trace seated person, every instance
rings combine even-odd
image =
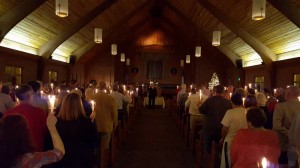
[[[232,142],[231,147],[230,154],[233,168],[250,168],[257,167],[257,164],[261,162],[264,157],[268,160],[270,167],[278,165],[278,158],[280,154],[279,140],[275,132],[271,130],[267,130],[263,127],[266,120],[264,113],[260,108],[252,108],[247,111],[246,117],[248,125],[248,129],[241,129],[235,136]]]

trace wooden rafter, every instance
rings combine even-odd
[[[211,37],[208,33],[207,33],[200,27],[195,23],[192,21],[184,14],[179,10],[172,5],[171,3],[167,2],[166,4],[168,8],[172,11],[184,21],[189,25],[190,25],[197,31],[200,36],[205,37],[203,38],[210,42],[212,38]],[[236,60],[241,58],[238,57],[238,56],[225,45],[221,45],[217,47],[220,51],[230,59],[232,63],[236,66]]]
[[[232,19],[228,17],[225,13],[220,12],[220,10],[218,9],[206,0],[197,0],[197,2],[198,2],[215,17],[227,27],[234,33],[242,39],[259,54],[265,64],[272,64],[272,62],[277,60],[276,54],[269,48],[250,34],[243,29],[242,30],[241,26]]]
[[[298,27],[300,28],[300,9],[295,6],[288,0],[268,0],[268,2],[276,8],[283,14]]]
[[[47,0],[24,0],[18,5],[14,8],[10,10],[2,16],[0,18],[0,42],[4,39],[5,35],[17,24],[23,19],[36,9],[46,1]]]
[[[143,9],[151,3],[151,1],[148,1],[146,2],[135,9],[127,15],[125,16],[112,27],[120,27],[128,22],[129,19],[135,16],[138,12],[143,11]],[[79,58],[94,46],[97,45],[92,41],[87,44],[83,46],[73,53],[72,55],[74,55],[78,58],[75,60],[79,60]],[[114,30],[112,29],[110,29],[110,30],[104,38],[104,42],[105,40],[105,38],[110,36],[112,35]]]
[[[106,1],[102,3],[96,7],[86,15],[85,16],[80,18],[76,23],[67,28],[56,36],[56,37],[46,43],[39,49],[38,54],[38,55],[42,56],[46,58],[49,58],[55,50],[58,47],[65,41],[85,26],[102,13],[112,5],[116,0],[106,0]]]

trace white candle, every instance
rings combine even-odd
[[[264,156],[261,163],[262,167],[263,168],[267,168],[267,160]]]
[[[61,91],[60,89],[57,90],[59,94]]]
[[[177,84],[177,89],[179,89],[179,86]]]
[[[136,88],[136,92],[138,92],[139,88]]]
[[[52,83],[50,85],[52,91],[54,87],[54,84]]]
[[[229,96],[230,94],[230,99],[232,97],[232,93],[230,91]]]
[[[43,97],[44,92],[42,91],[40,91],[41,97]]]
[[[67,90],[67,94],[68,93],[71,91]]]
[[[142,84],[142,87],[144,87],[144,84]]]
[[[75,88],[75,90],[78,90],[78,88]]]
[[[249,84],[249,88],[252,88],[252,84],[250,82]]]
[[[245,98],[243,96],[242,101],[243,99],[243,104],[245,107]]]
[[[17,85],[14,87],[17,89],[20,87]]]
[[[300,95],[298,98],[299,102],[300,100]]]
[[[104,90],[105,93],[108,93],[106,92],[108,91]]]
[[[49,112],[53,113],[54,112],[54,108],[56,97],[54,95],[50,95],[48,96],[50,104],[50,109],[51,111]]]
[[[274,89],[274,93],[276,93],[277,89]]]
[[[91,100],[91,103],[92,113],[95,109],[95,101],[93,100]]]
[[[124,91],[126,91],[126,86],[124,84],[123,87]]]
[[[95,93],[98,93],[98,89],[95,89]]]
[[[202,99],[202,90],[200,88],[199,92],[200,100]]]
[[[192,85],[190,85],[190,89],[192,89]]]
[[[244,89],[247,90],[247,86],[245,86]]]

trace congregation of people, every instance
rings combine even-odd
[[[226,168],[235,167],[233,168],[276,167],[286,167],[295,168],[299,167],[300,155],[299,156],[300,148],[300,92],[299,88],[295,86],[289,86],[285,89],[281,88],[276,88],[271,94],[267,89],[263,92],[259,92],[257,89],[249,87],[241,88],[233,88],[233,86],[225,87],[221,85],[214,86],[211,92],[204,85],[198,88],[193,84],[188,87],[183,83],[177,95],[177,104],[179,117],[189,116],[190,122],[190,130],[194,130],[196,125],[200,126],[201,138],[201,167],[208,167],[210,154],[212,153],[212,142],[221,146],[220,157],[214,160],[214,167]]]
[[[17,167],[28,167],[32,168],[39,167],[86,167],[101,167],[102,158],[108,158],[110,153],[112,133],[119,127],[124,127],[124,121],[128,116],[128,110],[129,104],[141,102],[142,97],[149,96],[149,109],[155,109],[155,98],[157,94],[156,88],[152,82],[148,88],[141,85],[129,86],[114,84],[110,89],[103,80],[97,85],[94,80],[86,87],[79,87],[74,80],[68,85],[64,83],[60,85],[54,84],[45,87],[41,81],[31,81],[26,84],[15,86],[0,83],[0,167],[6,168]],[[298,87],[292,86],[285,88],[277,88],[272,92],[260,92],[253,88],[234,88],[230,86],[225,87],[221,85],[214,86],[213,90],[209,90],[205,84],[198,88],[193,83],[189,88],[183,83],[178,90],[176,98],[178,113],[181,118],[188,114],[190,118],[189,126],[191,130],[200,125],[202,142],[201,147],[202,158],[201,167],[206,168],[208,159],[211,152],[213,143],[217,143],[222,146],[217,167],[224,168],[230,167],[241,168],[263,167],[262,160],[266,158],[268,167],[298,167],[300,162],[300,103],[299,99],[300,91]],[[50,96],[56,96],[55,102],[50,102]]]
[[[11,167],[29,168],[45,167],[54,168],[58,167],[87,168],[102,167],[103,162],[100,157],[108,158],[112,132],[116,130],[117,126],[122,127],[124,123],[119,124],[128,114],[128,104],[134,103],[138,96],[138,86],[122,86],[118,84],[114,84],[112,88],[106,86],[106,83],[102,81],[97,85],[94,81],[85,88],[78,86],[74,81],[67,85],[64,83],[59,86],[52,83],[48,86],[44,86],[42,82],[38,81],[31,81],[26,84],[15,86],[0,83],[0,98],[0,168],[13,168]],[[53,95],[56,98],[54,103],[50,100]]]

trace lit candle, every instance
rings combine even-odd
[[[142,87],[144,87],[144,84],[142,84]]]
[[[104,90],[105,93],[107,93],[107,90]]]
[[[53,113],[54,111],[54,106],[56,98],[54,95],[49,95],[48,98],[49,98],[50,106],[50,112]]]
[[[131,96],[133,93],[133,91],[131,91],[130,94]]]
[[[136,88],[136,92],[138,92],[139,88]]]
[[[227,90],[227,87],[224,87],[225,90]]]
[[[57,90],[59,94],[61,91],[60,89]]]
[[[14,87],[17,89],[20,87],[17,85]]]
[[[78,88],[75,88],[75,90],[78,90]]]
[[[232,93],[230,91],[229,96],[230,94],[230,99],[232,97]]]
[[[179,86],[177,84],[177,89],[179,89]]]
[[[52,83],[50,83],[51,90],[53,90],[54,86],[54,84]]]
[[[202,99],[202,90],[200,88],[199,92],[200,100]]]
[[[245,86],[244,89],[247,90],[247,86]]]
[[[267,160],[264,156],[261,163],[262,167],[263,168],[267,168]]]
[[[245,98],[243,96],[242,101],[243,99],[243,104],[245,107]]]
[[[300,95],[298,98],[299,102],[300,100]]]
[[[190,85],[190,89],[192,89],[192,87],[194,86]]]
[[[271,96],[267,96],[267,99],[271,98],[269,97]]]
[[[91,103],[92,113],[95,109],[95,104],[96,104],[94,100],[91,100]]]
[[[68,93],[71,91],[67,90],[67,94]]]
[[[98,89],[95,89],[95,93],[98,93]]]
[[[274,93],[276,93],[277,89],[274,89]]]
[[[249,88],[252,88],[252,84],[250,82],[249,84]]]
[[[40,91],[41,97],[43,97],[44,92],[42,91]]]
[[[124,84],[123,87],[124,91],[126,91],[126,86]]]

